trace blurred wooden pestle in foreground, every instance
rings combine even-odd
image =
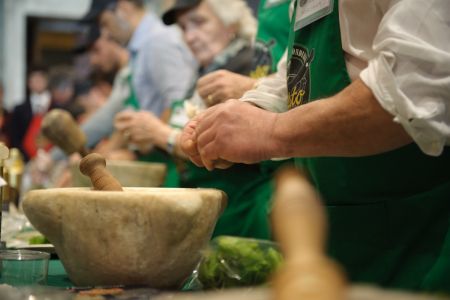
[[[276,179],[276,185],[275,200],[272,215],[274,232],[276,239],[279,243],[285,257],[285,263],[274,279],[274,294],[276,300],[306,299],[311,300],[339,300],[347,298],[347,285],[345,276],[340,267],[325,255],[325,250],[327,225],[325,211],[319,196],[307,179],[297,170],[293,168],[281,170]]]

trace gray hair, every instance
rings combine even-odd
[[[226,26],[237,25],[237,36],[242,38],[246,40],[251,43],[254,41],[257,29],[257,22],[255,18],[252,13],[251,9],[244,0],[205,0],[210,6],[215,13],[221,20]]]

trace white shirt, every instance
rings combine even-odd
[[[31,93],[30,98],[31,107],[33,115],[38,114],[45,114],[50,106],[51,100],[51,95],[49,91],[45,91],[41,93]]]
[[[352,80],[360,77],[371,90],[382,107],[393,115],[393,120],[402,125],[425,154],[436,156],[440,155],[445,145],[450,145],[450,0],[340,0],[339,5],[341,38],[348,72]],[[287,110],[286,65],[286,56],[282,56],[277,73],[260,81],[255,89],[247,92],[241,100],[251,102],[267,110],[282,112]]]

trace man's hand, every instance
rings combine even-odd
[[[187,124],[180,139],[182,149],[197,166],[204,166],[209,170],[216,168],[225,168],[231,164],[223,162],[225,161],[236,163],[253,163],[270,158],[270,154],[276,146],[272,132],[274,126],[277,119],[277,115],[273,113],[262,110],[250,104],[235,100],[230,100],[223,104],[217,105],[207,110]]]
[[[217,70],[219,71],[212,72],[200,78],[197,82],[197,89],[199,94],[206,102],[206,106],[212,106],[230,99],[238,99],[248,90],[252,89],[256,81],[255,79],[225,70]]]
[[[200,157],[197,147],[196,137],[195,130],[202,116],[203,115],[198,115],[185,125],[181,135],[179,137],[178,143],[181,149],[189,158],[194,164],[200,167],[204,166]]]
[[[128,142],[138,144],[148,143],[155,144],[156,142],[156,137],[162,127],[168,126],[152,113],[147,111],[124,111],[117,114],[115,118],[114,126],[122,135],[128,139]]]
[[[236,162],[251,163],[276,157],[358,157],[379,154],[399,148],[412,143],[411,138],[402,126],[393,121],[393,116],[383,109],[370,90],[359,78],[338,94],[329,98],[317,100],[295,108],[283,113],[271,113],[258,108],[248,103],[232,100],[223,103],[210,108],[203,113],[189,129],[191,141],[189,154],[192,160],[210,169],[216,166],[214,162],[221,160]]]

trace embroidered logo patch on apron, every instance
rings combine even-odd
[[[290,109],[308,102],[310,98],[310,65],[314,58],[314,49],[309,51],[305,48],[299,45],[294,45],[292,51],[292,55],[288,67],[288,76],[287,80],[288,92],[288,108]]]

